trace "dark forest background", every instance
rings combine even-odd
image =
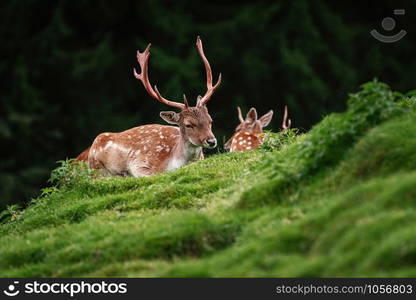
[[[416,61],[414,48],[416,32],[413,25],[416,14],[415,1],[269,1],[72,1],[16,0],[0,2],[0,77],[1,82],[0,105],[0,137],[2,154],[0,164],[0,210],[12,203],[24,204],[39,193],[40,188],[45,186],[51,170],[56,167],[56,160],[74,157],[91,143],[97,134],[104,131],[120,131],[142,124],[163,122],[158,115],[160,110],[170,109],[148,97],[141,84],[133,76],[132,69],[136,66],[136,49],[143,49],[151,41],[150,77],[153,84],[157,84],[163,95],[171,99],[181,99],[183,92],[191,99],[205,92],[205,72],[195,47],[196,36],[201,35],[215,78],[222,72],[223,83],[208,106],[214,121],[214,132],[220,142],[229,137],[237,123],[236,105],[240,105],[245,112],[254,105],[261,115],[271,109],[276,112],[270,129],[279,130],[284,105],[288,105],[293,125],[306,130],[324,115],[344,108],[348,93],[356,91],[362,83],[376,78],[403,92],[415,88]],[[404,39],[394,44],[384,44],[372,38],[368,32],[374,28],[385,34],[380,24],[382,19],[388,16],[395,17],[397,24],[394,33],[403,28],[409,32]],[[394,8],[406,8],[406,16],[393,16]]]

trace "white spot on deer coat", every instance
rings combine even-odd
[[[106,149],[112,146],[113,145],[113,141],[109,141],[105,146],[104,149]]]

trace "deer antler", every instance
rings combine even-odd
[[[208,102],[215,91],[219,86],[221,82],[221,74],[220,72],[219,77],[217,82],[213,87],[212,82],[212,73],[210,65],[206,57],[205,56],[203,49],[202,42],[199,36],[198,35],[196,45],[200,56],[204,63],[206,71],[207,83],[207,91],[205,94],[198,103],[198,106],[202,106],[206,104]]]
[[[168,100],[162,97],[155,84],[154,89],[153,89],[149,81],[148,72],[148,62],[150,54],[150,50],[151,44],[149,43],[144,52],[137,51],[137,59],[140,65],[141,69],[141,73],[139,75],[134,67],[134,76],[143,83],[146,90],[149,94],[151,96],[157,100],[169,106],[178,108],[182,110],[188,107],[185,95],[184,97],[185,103],[181,103]]]
[[[286,107],[285,105],[284,115],[283,119],[282,126],[283,131],[285,131],[291,128],[291,119],[287,119],[288,115],[287,105]]]
[[[243,119],[242,113],[240,107],[237,107],[238,113],[238,117],[240,121],[240,123],[243,123],[244,121],[244,117]]]

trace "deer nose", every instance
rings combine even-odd
[[[210,139],[206,140],[207,145],[211,148],[215,148],[217,144],[217,141],[214,137],[213,139]]]

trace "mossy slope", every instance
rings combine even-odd
[[[350,96],[348,112],[328,116],[308,133],[296,137],[271,135],[262,149],[247,153],[219,154],[172,172],[148,178],[114,178],[82,180],[70,186],[38,199],[16,217],[4,219],[0,229],[0,270],[2,276],[302,276],[416,276],[416,100],[391,91],[384,84],[373,82],[364,85],[362,91]]]

